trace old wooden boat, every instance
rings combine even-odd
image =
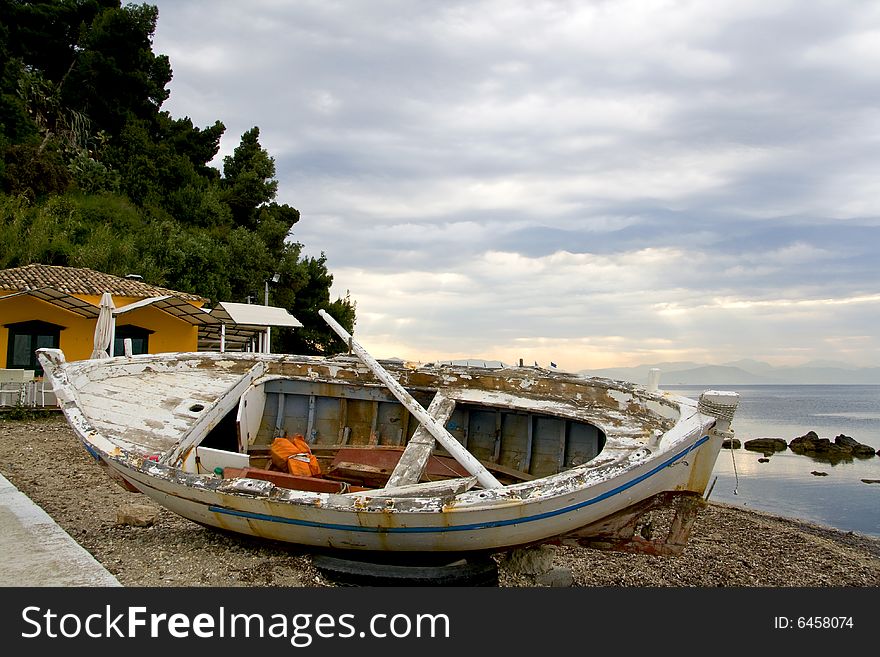
[[[575,543],[660,554],[678,554],[685,546],[723,440],[732,437],[731,421],[737,404],[736,393],[706,391],[698,401],[632,384],[532,367],[491,368],[375,360],[328,317],[324,317],[348,341],[353,353],[332,358],[252,353],[170,353],[67,362],[60,350],[40,349],[37,354],[66,417],[87,450],[122,483],[180,515],[204,525],[302,545],[363,551],[450,552],[487,551],[543,543]],[[303,436],[321,469],[316,476],[301,476],[271,469],[270,448],[277,436]]]

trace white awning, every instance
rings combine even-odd
[[[147,298],[115,309],[112,313],[116,316],[142,308],[150,306],[157,308],[171,315],[195,325],[219,325],[223,321],[208,312],[182,299],[169,295]]]
[[[48,287],[44,288],[27,290],[14,293],[0,297],[0,299],[5,299],[20,296],[30,296],[52,304],[86,318],[97,318],[99,313],[98,307],[71,295]]]
[[[242,328],[262,329],[268,327],[301,327],[302,325],[287,309],[279,307],[261,305],[226,302],[221,302],[209,313],[224,324],[233,324]]]
[[[280,327],[295,328],[303,325],[285,308],[262,305],[227,302],[221,302],[209,312],[217,321],[216,325],[201,327],[199,331],[199,350],[208,350],[218,349],[231,351],[251,348],[262,342],[262,348],[268,354],[269,332],[272,327]]]

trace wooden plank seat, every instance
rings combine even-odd
[[[391,447],[382,449],[354,448],[339,448],[323,476],[371,488],[383,487],[388,480],[402,456],[404,449]],[[427,481],[470,476],[464,467],[451,457],[432,455],[427,462],[423,479]]]
[[[322,475],[325,479],[343,481],[371,488],[380,488],[388,485],[391,475],[406,453],[404,447],[390,446],[349,446],[337,444],[312,446],[312,451],[321,463]],[[436,454],[431,456],[421,481],[438,481],[450,478],[471,476],[459,463],[449,456]],[[534,475],[495,463],[483,460],[479,461],[489,470],[510,483],[536,479]],[[271,465],[268,446],[256,445],[248,449],[252,465],[263,466],[264,472],[285,473],[269,469]],[[351,492],[356,491],[357,487],[352,487]]]
[[[250,467],[240,468],[225,467],[223,471],[223,479],[240,478],[249,478],[270,481],[279,487],[288,489],[328,493],[341,493],[368,490],[359,486],[353,486],[343,481],[337,481],[314,477],[299,476],[277,471],[273,471]]]

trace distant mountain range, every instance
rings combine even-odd
[[[716,365],[710,365],[691,362],[668,362],[630,367],[581,370],[581,373],[644,384],[648,383],[648,371],[653,368],[660,369],[660,385],[715,385],[796,384],[880,384],[880,367],[856,367],[841,363],[825,361],[815,361],[798,366],[776,367],[764,362],[747,359]]]

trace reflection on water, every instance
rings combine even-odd
[[[842,433],[880,450],[880,385],[802,385],[796,386],[764,385],[733,386],[723,387],[739,393],[740,401],[734,420],[734,426],[739,440],[763,437],[781,437],[787,442],[812,430],[822,437],[832,438]],[[667,386],[663,388],[696,399],[707,388],[696,386]]]
[[[856,420],[880,420],[880,414],[878,414],[867,412],[862,413],[856,412],[852,412],[846,413],[841,412],[837,413],[814,413],[814,417],[821,417],[842,418]]]
[[[880,536],[880,485],[863,483],[862,479],[880,479],[880,457],[839,463],[821,463],[814,459],[789,452],[779,452],[771,456],[766,463],[758,462],[762,455],[743,450],[721,450],[713,475],[717,477],[709,499],[818,523],[844,530]],[[827,476],[816,476],[813,472],[825,473]]]
[[[880,456],[866,458],[854,457],[837,460],[797,454],[788,449],[769,454],[743,449],[725,450],[720,453],[713,475],[716,479],[710,496],[712,500],[822,524],[845,530],[880,536],[880,484],[868,484],[861,480],[880,480]],[[813,430],[821,437],[833,440],[837,435],[844,434],[876,449],[880,448],[880,386],[730,386],[724,388],[740,393],[740,404],[733,423],[736,438],[743,442],[754,438],[777,437],[788,442]],[[696,399],[705,387],[666,386],[669,391]],[[816,476],[813,472],[824,473],[828,476]]]

